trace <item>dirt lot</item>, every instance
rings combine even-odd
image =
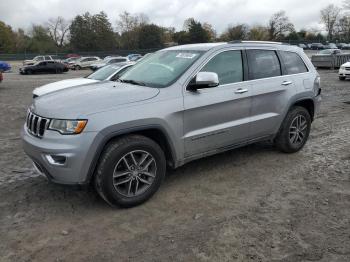
[[[61,75],[20,76],[14,73],[5,74],[5,81],[0,84],[0,247],[0,261],[244,261],[350,261],[350,104],[343,103],[350,100],[350,81],[339,82],[335,71],[320,71],[323,89],[323,105],[320,116],[313,124],[310,140],[301,152],[290,155],[280,153],[268,144],[262,143],[193,162],[175,171],[170,171],[160,190],[150,201],[138,207],[130,209],[113,209],[106,204],[92,191],[79,191],[51,184],[34,173],[30,162],[21,149],[20,130],[25,118],[26,109],[31,102],[31,91],[37,86],[64,78],[78,77],[88,72],[71,72]]]

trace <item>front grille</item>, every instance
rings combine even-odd
[[[345,67],[345,70],[349,70],[350,72],[350,67]]]
[[[43,136],[45,131],[48,127],[49,123],[50,120],[46,118],[41,117],[29,111],[28,112],[26,120],[26,125],[28,132],[34,136],[38,137],[42,137]]]

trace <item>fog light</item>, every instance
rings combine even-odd
[[[60,155],[45,155],[46,158],[48,162],[52,165],[60,166],[65,165],[66,161],[66,156]]]

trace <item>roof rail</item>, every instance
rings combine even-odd
[[[246,41],[236,40],[232,40],[234,41],[229,41],[228,44],[237,44],[241,43],[256,44],[275,44],[284,45],[288,45],[290,44],[281,42],[267,41]]]

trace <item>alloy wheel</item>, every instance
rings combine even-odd
[[[306,118],[302,115],[297,115],[293,120],[289,129],[289,139],[291,144],[296,146],[301,144],[304,142],[307,132],[307,126],[308,126]]]
[[[152,184],[156,175],[157,169],[156,162],[154,158],[150,153],[143,150],[135,150],[130,152],[129,152],[122,157],[120,159],[116,165],[113,172],[113,184],[116,191],[121,194],[127,197],[134,197],[143,194]]]

